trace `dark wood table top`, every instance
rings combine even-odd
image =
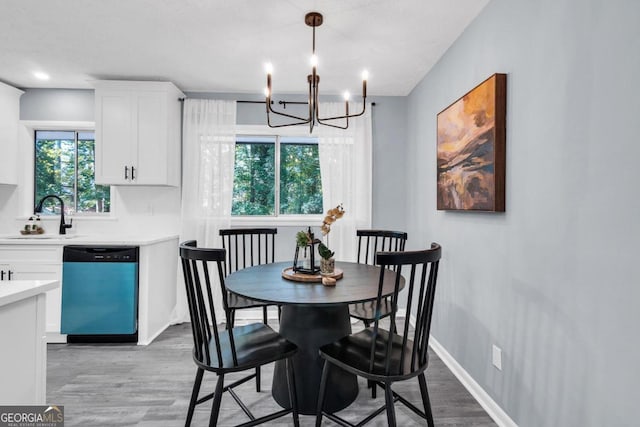
[[[225,279],[226,288],[231,292],[246,297],[265,302],[286,304],[309,305],[317,306],[323,305],[346,304],[376,299],[380,273],[380,267],[362,264],[343,262],[336,262],[336,267],[344,271],[344,277],[338,280],[336,286],[325,286],[321,283],[304,283],[292,281],[282,278],[281,274],[284,269],[291,266],[293,262],[279,262],[281,263],[266,264],[247,268],[234,272]],[[387,270],[383,292],[383,297],[392,294],[394,285],[395,273]],[[404,278],[401,278],[400,288],[404,288]]]

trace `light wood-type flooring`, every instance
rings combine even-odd
[[[193,342],[189,323],[169,327],[149,346],[138,346],[131,344],[48,344],[47,404],[64,405],[65,426],[183,426],[196,370],[191,354]],[[433,352],[426,375],[436,426],[496,426],[493,421]],[[272,398],[270,393],[273,364],[263,368],[262,389],[261,393],[255,393],[255,382],[251,381],[235,389],[254,414],[259,416],[279,408]],[[365,381],[359,378],[360,392],[356,401],[339,414],[351,422],[357,422],[370,412],[384,404],[384,393],[379,390],[376,400],[371,398]],[[218,426],[228,426],[246,422],[247,418],[229,395],[224,394]],[[421,402],[418,381],[415,379],[394,384],[394,389],[420,408]],[[396,406],[398,426],[426,425],[425,421],[398,402]],[[209,402],[197,407],[192,426],[207,426],[210,406]],[[206,372],[201,391],[213,391],[216,375]],[[386,416],[382,413],[367,425],[373,426],[387,426]],[[287,416],[266,424],[272,426],[292,425],[291,417]],[[300,416],[300,426],[313,426],[316,418],[309,416]],[[322,425],[336,425],[325,418]],[[363,325],[357,322],[352,329],[357,330]]]

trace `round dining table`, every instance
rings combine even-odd
[[[336,262],[336,268],[342,270],[344,276],[333,286],[325,286],[321,283],[298,282],[283,278],[282,274],[293,262],[280,262],[241,269],[228,276],[224,281],[229,292],[260,301],[282,305],[279,333],[298,346],[298,351],[293,360],[298,408],[301,414],[315,415],[323,363],[319,355],[319,347],[351,334],[351,329],[348,304],[376,299],[381,271],[380,267],[356,263]],[[327,393],[324,404],[325,410],[336,412],[346,407],[356,399],[358,392],[357,377],[337,368],[331,370],[327,386]],[[272,388],[273,398],[284,408],[290,407],[284,362],[278,361],[275,366]],[[387,296],[393,293],[396,273],[384,269],[385,278],[382,296]],[[404,287],[404,279],[401,278],[400,288]]]

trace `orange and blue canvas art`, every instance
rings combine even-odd
[[[503,212],[505,208],[505,150],[506,128],[506,74],[494,74],[438,114],[437,119],[437,210],[461,210]]]

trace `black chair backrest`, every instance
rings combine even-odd
[[[382,251],[395,252],[400,252],[404,251],[406,241],[408,237],[406,232],[383,230],[357,230],[358,243],[357,262],[363,264],[368,264],[373,265],[377,264],[375,254]]]
[[[391,322],[395,325],[400,279],[403,272],[405,279],[405,291],[407,295],[407,307],[406,318],[409,319],[412,313],[412,305],[417,298],[416,324],[414,333],[412,346],[407,346],[409,334],[409,322],[406,322],[401,336],[402,340],[402,345],[399,364],[394,363],[395,368],[400,368],[405,365],[406,358],[411,357],[411,371],[426,367],[428,344],[438,270],[439,261],[441,257],[441,247],[436,243],[432,243],[430,249],[418,251],[398,252],[380,252],[376,254],[377,261],[381,268],[378,293],[376,303],[376,312],[380,312],[385,271],[389,269],[394,270],[395,289],[391,297],[393,310],[391,316]],[[392,328],[389,332],[390,337],[386,350],[385,375],[393,375],[392,369],[391,353],[392,345],[398,332]],[[373,331],[374,337],[370,355],[370,368],[373,368],[374,358],[376,350],[376,339],[379,332],[379,317],[374,324]]]
[[[216,353],[219,368],[225,365],[222,355],[220,339],[214,307],[214,301],[211,286],[211,276],[209,270],[209,263],[215,263],[221,288],[224,311],[228,313],[224,280],[223,264],[225,260],[226,253],[225,249],[198,248],[195,240],[183,242],[180,246],[180,252],[193,335],[194,343],[194,357],[203,364],[211,365],[212,356],[209,344],[213,335]],[[230,328],[221,333],[227,333],[229,342],[232,352],[232,361],[225,361],[237,366],[237,357],[232,329]]]
[[[246,228],[242,229],[224,229],[220,230],[223,248],[227,250],[227,259],[225,263],[225,274],[228,275],[238,270],[257,265],[272,263],[275,261],[275,234],[277,234],[277,228]]]

